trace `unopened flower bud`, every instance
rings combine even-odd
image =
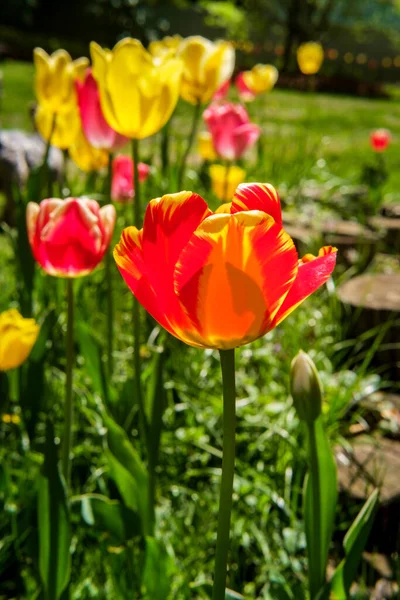
[[[291,363],[291,378],[290,383],[291,393],[296,411],[300,419],[310,423],[317,419],[321,413],[322,397],[321,386],[317,370],[314,363],[306,353],[300,350]]]

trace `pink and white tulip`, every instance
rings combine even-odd
[[[224,100],[228,94],[230,87],[231,81],[230,79],[226,81],[217,89],[217,90],[213,96],[213,101],[217,101]]]
[[[256,93],[249,88],[245,82],[244,73],[240,72],[235,79],[235,83],[240,99],[245,102],[250,102],[256,97]]]
[[[102,111],[97,83],[92,74],[91,69],[88,68],[84,81],[75,80],[75,84],[82,127],[86,138],[93,148],[107,150],[111,152],[120,148],[130,140],[119,134],[107,124]]]
[[[111,197],[114,202],[127,203],[132,202],[135,195],[133,181],[133,169],[134,167],[132,159],[128,156],[124,155],[118,155],[113,159],[112,166],[112,176]],[[143,182],[148,178],[150,171],[150,166],[141,162],[138,164],[139,182]]]
[[[247,111],[243,105],[225,102],[211,104],[205,111],[203,115],[206,124],[212,136],[213,145],[218,155],[227,160],[235,160],[241,157],[244,152],[256,142],[261,132],[260,128],[256,125],[251,123]]]
[[[116,213],[114,206],[106,205],[101,208],[95,200],[83,198],[68,198],[64,200],[53,198],[44,200],[39,204],[28,202],[26,215],[28,238],[35,259],[48,275],[71,278],[83,276],[91,272],[101,261],[111,241],[115,223]]]

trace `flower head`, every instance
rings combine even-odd
[[[293,241],[283,229],[279,198],[274,188],[268,184],[245,184],[237,188],[229,212],[212,214],[203,198],[192,192],[180,192],[150,201],[146,210],[143,229],[139,231],[134,227],[127,227],[113,253],[121,274],[137,299],[156,320],[173,335],[190,345],[205,348],[229,349],[251,342],[272,329],[327,280],[333,270],[336,259],[336,250],[330,247],[319,257],[304,263],[299,261]]]
[[[298,47],[297,54],[297,59],[300,70],[303,74],[308,75],[312,75],[317,73],[320,69],[323,62],[324,56],[324,52],[322,46],[317,42],[307,42],[302,44]]]
[[[201,157],[206,161],[211,161],[217,159],[217,154],[214,147],[213,143],[213,139],[211,133],[207,131],[203,131],[198,134],[198,150]]]
[[[50,56],[41,48],[34,48],[34,54],[35,76],[35,88],[36,94],[39,104],[49,112],[56,113],[68,111],[76,104],[75,85],[75,80],[82,78],[89,63],[88,58],[80,58],[74,61],[66,51],[61,49],[56,51]]]
[[[214,94],[212,99],[214,100],[212,101],[217,101],[224,100],[228,94],[230,89],[231,81],[229,78],[228,80],[223,83],[217,90]]]
[[[69,109],[61,112],[55,113],[47,109],[46,107],[38,104],[35,114],[35,123],[38,131],[43,138],[47,141],[51,140],[51,144],[61,149],[67,149],[73,144],[79,133],[81,127],[79,113],[77,105],[70,105]]]
[[[180,60],[168,57],[163,60],[155,59],[142,45],[139,41],[131,38],[125,38],[118,43],[112,51],[105,50],[93,41],[90,46],[93,65],[93,75],[99,87],[101,107],[105,118],[110,127],[120,134],[130,138],[141,139],[151,136],[161,129],[169,119],[178,101],[181,83],[182,65]]]
[[[257,95],[271,90],[275,85],[278,79],[279,73],[275,66],[270,65],[256,64],[251,70],[242,72],[238,74],[235,81],[240,99],[247,102],[253,100]]]
[[[371,133],[370,138],[371,146],[375,152],[384,152],[387,148],[391,141],[391,136],[390,132],[386,129],[381,128],[376,130]]]
[[[213,164],[209,168],[212,189],[217,198],[223,202],[226,202],[232,199],[236,189],[241,183],[243,183],[246,176],[246,171],[243,169],[235,165],[227,165]]]
[[[151,53],[153,57],[158,58],[172,57],[176,56],[179,47],[182,41],[182,37],[179,35],[172,36],[166,36],[160,40],[155,40],[151,42],[148,47],[149,52]]]
[[[234,68],[235,56],[234,48],[231,43],[225,41],[213,42],[201,36],[191,36],[183,40],[178,51],[178,57],[180,57],[184,64],[181,91],[181,97],[186,101],[192,104],[205,103],[209,102],[222,83],[226,82],[231,76]]]
[[[118,155],[113,159],[112,166],[112,176],[111,197],[114,202],[127,203],[132,202],[134,197],[133,175],[134,165],[132,160],[129,156],[123,155]],[[150,171],[150,166],[141,162],[138,164],[139,182],[143,182],[148,178]]]
[[[86,73],[84,81],[75,80],[80,116],[83,130],[86,138],[92,147],[105,150],[114,151],[128,142],[129,139],[117,133],[106,121],[104,117],[100,102],[100,96],[97,83],[93,76],[91,68]]]
[[[28,318],[23,318],[19,312],[15,309],[10,309],[0,314],[0,371],[6,371],[18,367],[27,359],[38,336],[40,329],[34,319]]]
[[[65,200],[52,198],[44,200],[39,204],[32,202],[28,203],[26,216],[27,220],[28,239],[35,259],[49,275],[64,277],[78,277],[90,273],[101,261],[111,241],[116,217],[115,208],[111,205],[107,205],[100,208],[95,200],[83,198],[69,198]]]
[[[214,147],[219,156],[227,160],[234,160],[240,158],[247,148],[251,147],[257,140],[261,131],[259,127],[251,123],[247,111],[243,105],[226,102],[212,103],[206,110],[203,115],[204,120],[212,136]]]
[[[108,152],[105,150],[93,147],[86,138],[83,131],[81,129],[77,137],[72,145],[68,148],[69,156],[73,161],[82,171],[87,172],[98,171],[106,167],[108,163]]]

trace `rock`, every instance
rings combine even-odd
[[[388,377],[392,381],[398,381],[400,374],[400,346],[398,342],[400,338],[400,275],[370,274],[353,278],[340,286],[337,290],[338,297],[342,304],[343,312],[343,326],[347,332],[346,339],[354,339],[354,346],[351,350],[353,363],[356,363],[358,352],[360,363],[365,357],[367,352],[372,348],[371,363],[372,367],[378,368],[382,375]],[[379,342],[375,350],[372,346],[378,335],[380,336]],[[365,334],[374,329],[370,336]]]
[[[400,203],[396,202],[392,202],[394,203],[387,203],[382,206],[381,210],[381,214],[383,217],[392,218],[400,218]]]
[[[336,220],[330,220],[321,224],[321,230],[323,237],[324,245],[331,245],[338,248],[338,260],[343,262],[348,266],[355,263],[359,263],[363,267],[370,263],[376,253],[379,236],[366,227],[354,221]]]
[[[27,181],[29,174],[32,169],[40,166],[43,161],[46,149],[46,143],[37,133],[28,133],[18,130],[0,130],[0,189],[6,196],[6,203],[5,212],[2,219],[13,225],[15,208],[12,193],[13,184],[22,189]],[[53,180],[59,180],[63,169],[64,159],[61,150],[51,147],[49,153],[48,162]]]

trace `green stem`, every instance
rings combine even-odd
[[[113,349],[114,327],[114,312],[113,301],[112,258],[111,249],[109,248],[106,253],[105,266],[105,270],[107,294],[107,354],[108,376],[110,380],[113,373]],[[107,190],[107,201],[111,202],[112,170],[113,153],[110,153],[108,163]]]
[[[201,111],[201,103],[199,102],[194,106],[192,125],[186,148],[182,158],[181,164],[179,169],[178,178],[178,191],[180,191],[182,186],[185,174],[187,160],[189,155],[195,139],[200,117]]]
[[[228,161],[227,160],[225,167],[224,185],[223,190],[223,198],[224,196],[223,202],[225,202],[229,201],[228,194],[227,195],[229,183],[229,176],[231,165],[232,164]]]
[[[225,600],[225,595],[228,553],[229,547],[230,523],[231,516],[235,455],[235,429],[236,419],[235,410],[236,404],[235,375],[235,366],[234,349],[230,350],[220,350],[220,355],[223,385],[223,448],[222,471],[219,505],[218,525],[213,592],[212,600]]]
[[[161,171],[164,176],[167,175],[169,166],[169,142],[170,128],[171,118],[166,124],[161,131],[161,140],[160,144],[161,156]]]
[[[55,129],[56,125],[57,113],[54,113],[51,125],[50,134],[46,144],[46,147],[41,169],[42,173],[44,173],[47,180],[48,196],[50,199],[53,195],[53,183],[51,177],[51,172],[50,167],[48,163],[49,153],[50,153],[51,143]]]
[[[134,332],[134,368],[135,388],[136,398],[139,410],[140,427],[142,431],[143,440],[147,449],[147,421],[144,408],[141,384],[140,338],[140,306],[135,296],[133,299],[133,304],[132,316]],[[134,166],[133,173],[134,197],[134,215],[133,213],[134,226],[140,229],[141,211],[139,173],[138,169],[139,161],[139,141],[136,139],[132,139],[132,157]],[[131,425],[133,414],[132,409],[125,422],[125,428],[128,430]]]
[[[314,535],[313,546],[314,550],[313,554],[314,564],[309,564],[309,576],[310,598],[312,600],[316,597],[324,582],[324,577],[323,566],[321,561],[322,557],[321,531],[320,480],[315,421],[307,422],[309,437],[309,467],[312,474],[312,505],[313,521],[315,525],[313,528],[313,537]],[[311,558],[309,555],[309,562]]]
[[[73,361],[74,363],[73,351],[74,308],[73,278],[67,278],[67,298],[68,308],[67,325],[66,348],[66,391],[64,413],[64,430],[62,452],[62,470],[68,487],[70,483],[71,471],[72,430],[73,428],[73,390],[72,386],[73,380]]]

